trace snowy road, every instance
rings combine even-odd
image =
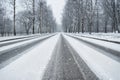
[[[7,65],[0,69],[0,80],[120,80],[120,62],[116,60],[113,58],[111,58],[115,56],[111,56],[111,57],[104,54],[100,51],[93,47],[89,46],[83,42],[75,38],[73,38],[77,36],[71,37],[63,33],[61,33],[56,34],[56,35],[44,40],[40,43],[37,43],[37,45],[26,51],[22,52],[21,51],[22,56],[18,57],[14,60]],[[120,45],[114,44],[112,49],[119,51],[118,49],[113,48]],[[111,43],[110,43],[106,43],[104,44],[111,45]],[[97,41],[92,41],[95,43],[97,43]],[[68,34],[72,36],[74,35]],[[108,47],[110,46],[106,46],[104,47]],[[88,40],[89,42],[89,39],[85,39]],[[4,62],[5,64],[7,63],[5,62]]]
[[[81,62],[79,66],[78,62],[77,58],[79,58],[79,60],[82,60],[78,57],[74,55],[77,54],[77,53],[70,50],[71,48],[67,44],[64,38],[63,39],[63,35],[61,35],[59,41],[55,50],[53,54],[52,58],[49,63],[46,70],[42,80],[99,80],[95,75],[87,66],[87,65],[84,64],[86,63]],[[85,70],[83,72],[83,69],[87,69]]]
[[[22,53],[25,55],[23,55],[19,58],[14,61],[5,67],[0,70],[0,80],[40,80],[40,78],[41,78],[45,68],[50,58],[51,58],[52,52],[57,42],[59,35],[59,34],[55,36],[44,41],[36,46],[30,50]]]
[[[0,47],[6,46],[11,44],[15,44],[16,43],[25,41],[36,38],[41,37],[41,35],[37,35],[35,36],[31,36],[18,38],[8,39],[0,41]]]
[[[15,57],[18,57],[24,54],[21,53],[25,51],[28,49],[30,49],[35,46],[39,43],[45,40],[54,35],[56,34],[52,34],[50,35],[43,36],[41,37],[36,37],[38,38],[34,37],[34,39],[24,40],[26,41],[21,41],[17,43],[11,44],[6,46],[0,47],[0,68],[1,68],[8,64],[15,59],[17,58]],[[7,63],[4,63],[5,62]]]
[[[108,56],[107,56],[100,51],[96,50],[96,48],[94,48],[85,44],[79,40],[74,39],[76,38],[70,38],[72,37],[65,36],[67,40],[72,47],[79,55],[85,62],[89,67],[99,78],[99,79],[104,80],[120,80],[120,68],[119,70],[120,66],[120,62],[116,60],[113,59],[115,58],[112,58]],[[112,47],[117,47],[113,45]],[[98,42],[93,42],[96,43]],[[108,45],[110,45],[109,43]]]
[[[90,38],[82,37],[74,35],[70,34],[72,35],[66,34],[78,40],[86,45],[95,49],[96,50],[97,50],[103,54],[112,58],[115,59],[115,60],[120,62],[120,44],[118,43],[113,43],[116,41],[113,42],[101,40]]]

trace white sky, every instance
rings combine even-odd
[[[65,4],[65,0],[47,0],[48,5],[50,5],[52,9],[54,17],[56,18],[56,22],[59,24],[61,24],[62,15],[64,6]]]

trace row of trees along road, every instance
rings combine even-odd
[[[107,33],[108,32],[112,32],[117,33],[115,32],[120,32],[120,0],[67,0],[67,3],[66,3],[63,15],[63,17],[62,21],[63,25],[62,25],[65,32],[79,32],[77,33],[81,32],[83,33],[85,32],[89,32],[91,34],[93,32],[103,32]]]
[[[50,6],[47,6],[47,4],[45,0],[19,0],[19,6],[18,7],[18,2],[17,2],[18,0],[0,0],[0,34],[1,34],[0,36],[10,35],[27,34],[44,33],[51,33],[55,31],[56,27],[56,22],[53,16],[52,10],[51,10]],[[24,9],[20,11],[19,10],[20,8]],[[11,13],[8,14],[7,12],[11,12]],[[13,14],[12,15],[12,18],[11,15],[9,14]],[[11,16],[7,16],[9,15]]]

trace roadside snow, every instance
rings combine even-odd
[[[54,35],[52,34],[50,35],[44,36],[33,39],[21,42],[14,44],[13,44],[6,46],[0,47],[0,52],[10,49],[12,49],[12,48],[24,45],[34,42],[38,40],[43,39],[49,36]]]
[[[20,38],[25,37],[27,36],[8,36],[4,37],[0,37],[0,41],[10,39]]]
[[[120,42],[120,33],[93,33],[91,34],[85,33],[83,34],[76,34],[74,35],[83,36],[90,37],[94,38],[103,39],[111,41],[115,41]]]
[[[11,40],[0,42],[0,46],[1,45],[12,43],[13,44],[20,41],[30,40],[31,39],[40,37],[42,36],[33,36],[31,37],[19,39]]]
[[[74,49],[86,63],[91,69],[100,79],[101,80],[120,80],[120,63],[107,56],[106,56],[99,52],[85,45],[77,40],[74,39],[65,35],[64,36],[66,39]]]
[[[26,35],[22,35],[12,36],[8,36],[0,37],[0,41],[8,40],[12,39],[21,38],[29,37],[38,36],[44,36],[49,34],[47,33],[43,33],[45,34],[36,34]]]
[[[118,51],[120,52],[120,44],[113,43],[99,40],[88,38],[78,36],[72,35],[83,40],[93,43],[97,45],[104,46],[102,47],[108,48],[113,50]]]
[[[52,37],[47,40],[46,40],[38,45],[39,46],[36,46],[31,50],[26,53],[21,57],[16,60],[0,70],[0,80],[41,80],[43,74],[47,64],[48,64],[49,61],[52,55],[53,49],[54,51],[55,45],[56,45],[59,38],[60,34],[55,35],[57,36]]]
[[[8,36],[0,37],[0,41],[12,39],[20,38],[33,36],[38,36],[42,34],[32,34],[30,35],[23,35],[19,36],[21,35],[17,36]],[[44,34],[43,33],[43,35],[44,35]]]

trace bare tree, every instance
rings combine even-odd
[[[35,26],[35,0],[33,0],[33,35],[35,32],[34,30]]]
[[[119,11],[117,7],[120,5],[120,4],[118,4],[116,0],[103,0],[102,4],[103,3],[104,12],[111,18],[112,22],[112,31],[115,32],[120,32],[118,26],[118,12],[116,11]]]
[[[96,31],[98,34],[99,30],[99,4],[98,0],[95,1],[95,5],[96,17],[96,24],[97,30]]]
[[[15,25],[16,21],[16,0],[14,0],[14,5],[13,3],[14,9],[14,35],[16,35],[16,23]]]
[[[5,11],[2,4],[4,3],[1,1],[0,2],[0,32],[2,36],[4,36],[5,24],[5,16],[4,18],[5,14]]]
[[[12,5],[13,11],[13,33],[15,37],[16,35],[16,0],[9,0],[11,5]]]
[[[50,7],[51,6],[47,6],[46,1],[42,0],[40,0],[38,4],[36,14],[37,12],[37,21],[39,25],[38,30],[38,32],[43,33],[43,32],[48,33],[49,32],[50,33],[54,31],[54,28],[56,25],[55,19],[54,19],[52,11]]]
[[[32,26],[31,27],[32,23],[32,15],[31,11],[25,10],[21,12],[19,12],[17,16],[18,16],[18,20],[21,26],[23,26],[27,35],[28,35]]]
[[[37,14],[37,20],[39,24],[38,31],[38,33],[42,33],[43,21],[43,12],[44,6],[44,2],[40,0],[38,3]]]

